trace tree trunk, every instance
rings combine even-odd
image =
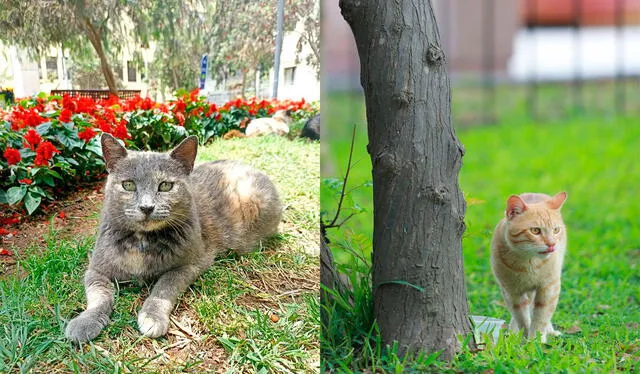
[[[348,280],[343,277],[341,277],[336,268],[332,253],[327,244],[327,239],[325,234],[325,230],[321,222],[321,233],[320,237],[321,241],[320,254],[321,276],[320,280],[322,286],[333,290],[339,294],[343,294],[345,289],[349,288]],[[326,292],[323,287],[320,290],[320,295],[321,305],[328,305],[332,298],[331,294]],[[328,325],[329,317],[325,308],[321,307],[321,320],[322,326],[326,327]]]
[[[276,19],[276,33],[274,63],[274,77],[272,91],[272,98],[277,99],[278,97],[279,76],[281,55],[284,33],[284,9],[285,7],[284,0],[277,0]]]
[[[243,69],[242,72],[241,94],[241,96],[244,100],[245,97],[246,89],[247,75],[249,70],[247,69]]]
[[[354,33],[361,64],[361,83],[364,88],[369,139],[368,151],[373,165],[374,219],[373,260],[374,313],[385,345],[398,340],[401,353],[444,350],[440,358],[451,359],[459,347],[458,336],[471,333],[463,270],[461,238],[464,231],[465,200],[458,184],[458,176],[464,150],[455,135],[451,123],[450,86],[431,1],[415,0],[339,0],[342,13]]]
[[[174,91],[180,88],[177,72],[176,68],[174,67],[171,68],[173,83],[174,87],[173,88]]]
[[[116,82],[111,68],[109,64],[102,46],[102,41],[101,36],[88,18],[84,18],[87,35],[89,40],[96,51],[100,60],[101,70],[104,76],[109,90],[112,95],[118,96],[118,92]]]

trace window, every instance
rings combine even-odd
[[[127,80],[130,82],[135,82],[137,81],[136,76],[136,72],[135,63],[132,61],[127,61]]]
[[[115,65],[114,65],[113,69],[117,74],[120,80],[123,80],[123,70],[122,65],[118,64],[117,64]]]
[[[295,77],[296,67],[290,67],[284,69],[284,84],[287,85],[294,85]]]
[[[53,81],[58,79],[58,72],[57,57],[53,56],[50,56],[46,58],[46,62],[47,78],[49,81]]]

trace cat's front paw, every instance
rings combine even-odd
[[[155,338],[163,336],[167,333],[169,326],[169,316],[164,315],[160,315],[153,313],[149,313],[144,311],[140,311],[138,315],[138,326],[139,330],[143,335],[151,338]]]
[[[547,328],[541,330],[540,333],[541,342],[543,343],[547,343],[549,339],[549,337],[553,337],[561,335],[561,332],[555,330],[551,327],[547,327]],[[535,331],[531,337],[531,338],[535,338]]]
[[[66,338],[75,343],[84,343],[94,339],[109,322],[108,316],[100,315],[94,315],[90,314],[85,311],[69,322],[65,330],[65,334]]]

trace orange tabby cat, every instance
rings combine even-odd
[[[540,331],[542,343],[547,341],[547,335],[557,336],[561,332],[555,331],[551,323],[551,318],[556,308],[560,292],[560,282],[561,270],[567,242],[566,229],[561,216],[560,210],[567,197],[567,192],[561,192],[552,197],[538,193],[526,193],[509,197],[507,203],[506,216],[498,223],[493,236],[491,248],[491,262],[493,271],[502,290],[506,305],[512,316],[509,328],[513,331],[524,330],[524,336],[532,338]]]

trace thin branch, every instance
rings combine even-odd
[[[325,225],[325,228],[340,227],[335,225],[336,222],[340,214],[342,204],[345,196],[345,192],[349,174],[350,173],[352,157],[353,153],[355,138],[356,130],[356,126],[354,123],[351,142],[350,151],[347,168],[343,181],[342,189],[335,217],[333,219],[328,225]],[[344,220],[341,224],[345,222]]]

